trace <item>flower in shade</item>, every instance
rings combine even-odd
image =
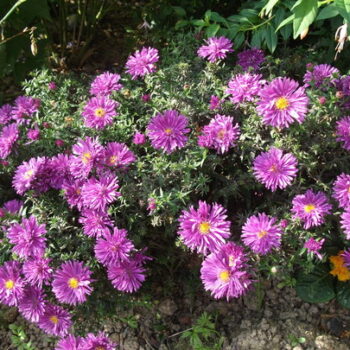
[[[7,158],[11,152],[13,146],[18,139],[19,137],[19,131],[17,126],[14,122],[13,124],[8,125],[3,128],[0,135],[0,158],[3,159]]]
[[[56,139],[55,141],[55,145],[58,147],[63,147],[65,143],[64,142],[64,141],[60,139]]]
[[[97,336],[91,333],[88,333],[86,337],[82,339],[80,345],[79,350],[115,350],[117,345],[115,344],[106,336],[104,332],[99,332]]]
[[[287,127],[292,123],[296,121],[300,124],[304,121],[309,100],[305,93],[305,89],[299,86],[297,82],[291,79],[278,77],[270,82],[268,85],[264,86],[260,92],[260,100],[258,101],[257,110],[260,115],[262,115],[264,124],[273,126],[281,129]]]
[[[15,200],[11,200],[4,203],[3,208],[6,212],[13,214],[17,214],[21,209],[24,203],[20,200],[14,199]]]
[[[90,137],[86,137],[85,139],[79,139],[78,141],[72,148],[73,155],[70,159],[70,170],[73,176],[77,178],[86,178],[97,163],[100,159],[103,153],[103,148],[97,140]]]
[[[106,213],[100,210],[87,209],[83,210],[80,219],[79,217],[79,221],[83,226],[83,233],[91,237],[98,237],[103,236],[109,233],[110,229],[113,225],[112,221],[110,219]]]
[[[151,197],[147,199],[147,209],[150,213],[151,214],[155,209],[156,211],[157,205],[156,200],[153,198]]]
[[[225,297],[228,301],[231,298],[237,298],[245,294],[249,288],[252,282],[251,275],[247,272],[248,266],[246,263],[247,259],[244,254],[243,248],[232,242],[230,242],[218,248],[220,249],[216,252],[212,253],[206,257],[202,264],[201,271],[201,279],[204,285],[205,290],[210,291],[213,297],[217,299]]]
[[[40,288],[45,284],[49,284],[50,282],[53,270],[49,265],[51,259],[40,257],[35,257],[24,262],[23,267],[23,274],[25,278],[26,282],[33,286],[37,286]]]
[[[113,202],[117,197],[121,196],[121,193],[116,191],[119,188],[118,177],[106,176],[99,179],[91,178],[86,181],[82,187],[82,191],[81,193],[84,205],[88,208],[96,210],[100,210],[105,211],[107,205]]]
[[[38,111],[39,108],[41,103],[39,99],[34,98],[27,96],[19,96],[15,101],[15,105],[12,110],[11,115],[14,120],[18,123],[22,123],[26,122],[26,118],[30,118],[34,113]]]
[[[46,302],[45,301],[45,295],[42,289],[35,287],[31,286],[27,286],[25,289],[24,294],[19,303],[18,307],[20,312],[23,317],[29,321],[34,322],[38,322],[40,317],[44,314]]]
[[[110,167],[115,168],[120,168],[124,169],[128,167],[129,164],[133,163],[136,159],[135,154],[131,151],[129,149],[125,144],[116,142],[109,142],[106,146],[103,154],[104,164]]]
[[[337,277],[339,281],[345,282],[349,280],[350,280],[350,272],[346,265],[346,261],[347,257],[345,256],[344,255],[344,251],[339,251],[337,255],[333,256],[329,256],[331,257],[329,259],[333,268],[330,272],[333,276]]]
[[[127,230],[123,229],[114,228],[113,234],[107,232],[103,237],[98,239],[96,243],[94,248],[96,259],[101,263],[108,266],[109,265],[117,264],[121,261],[129,259],[129,254],[134,248],[133,244],[127,237]]]
[[[14,244],[12,251],[22,258],[36,257],[40,257],[44,254],[45,248],[45,243],[46,239],[44,236],[46,233],[45,224],[38,224],[36,219],[33,215],[28,219],[23,218],[21,225],[17,223],[12,224],[9,229],[7,236],[11,244]]]
[[[68,180],[63,182],[62,187],[64,191],[64,196],[68,203],[71,208],[75,206],[80,210],[83,208],[82,188],[85,182],[84,180]]]
[[[110,95],[113,91],[117,91],[121,89],[123,85],[119,82],[121,78],[119,74],[109,73],[111,72],[105,72],[105,73],[98,75],[94,80],[91,85],[90,92],[91,95],[102,95],[106,96]]]
[[[47,304],[44,313],[39,319],[38,325],[42,330],[51,335],[58,336],[62,337],[68,334],[68,331],[72,324],[71,317],[68,311],[63,308],[62,307],[50,304]]]
[[[340,224],[341,222],[341,227],[345,233],[346,239],[350,240],[350,207],[347,207],[343,213],[341,215],[341,219]]]
[[[340,207],[345,208],[349,206],[350,204],[350,175],[343,173],[337,177],[335,182],[333,186],[333,196],[338,202]]]
[[[113,123],[113,118],[119,114],[114,111],[119,105],[119,103],[113,100],[112,100],[105,96],[98,96],[90,99],[84,107],[82,114],[84,118],[84,126],[97,129],[102,129],[109,125]]]
[[[221,105],[222,101],[223,102],[218,96],[212,95],[210,99],[210,103],[209,108],[211,110],[220,109]]]
[[[252,48],[252,49],[245,50],[239,53],[238,54],[238,60],[237,64],[241,66],[242,67],[244,71],[248,71],[250,67],[251,68],[255,71],[259,69],[261,64],[264,62],[265,58],[264,52],[261,50],[256,48]]]
[[[136,79],[137,77],[141,77],[154,72],[157,69],[155,64],[159,59],[158,50],[154,48],[148,47],[144,47],[140,50],[138,50],[132,55],[130,55],[126,63],[126,67],[127,71],[132,77],[132,79]]]
[[[229,100],[233,103],[241,103],[251,101],[253,101],[258,95],[262,88],[265,83],[265,80],[261,80],[262,76],[263,75],[259,74],[243,73],[245,74],[238,74],[231,79],[228,84],[228,88],[226,89],[225,93],[231,95]]]
[[[30,140],[34,141],[39,139],[40,137],[40,133],[39,129],[29,129],[27,133],[27,138]]]
[[[52,285],[52,289],[56,297],[60,302],[67,303],[73,305],[85,302],[87,298],[87,296],[91,294],[92,290],[91,284],[93,281],[90,277],[92,273],[88,267],[84,266],[82,262],[76,261],[67,261],[61,265],[59,269],[55,271],[53,278]]]
[[[197,210],[192,206],[187,210],[183,210],[182,214],[179,219],[180,225],[178,232],[186,246],[193,250],[197,250],[198,253],[207,254],[208,251],[213,252],[226,242],[225,241],[230,235],[230,223],[227,219],[226,210],[220,204],[214,203],[211,205],[203,201],[199,201]]]
[[[135,132],[134,136],[133,137],[133,141],[131,141],[135,144],[140,145],[145,143],[146,139],[145,135],[139,132]]]
[[[148,103],[151,99],[151,95],[149,94],[145,94],[141,96],[141,100],[146,103],[147,101]]]
[[[51,168],[50,185],[52,188],[57,189],[62,189],[63,184],[71,179],[70,166],[70,159],[68,155],[60,153],[53,157],[49,160],[49,167]]]
[[[317,240],[317,241],[312,237],[305,242],[303,247],[306,249],[307,249],[308,253],[310,253],[314,254],[321,260],[322,260],[322,256],[319,252],[322,248],[325,239]]]
[[[210,123],[203,128],[202,133],[198,139],[198,143],[200,146],[215,149],[217,153],[222,154],[228,151],[230,148],[235,146],[240,134],[240,129],[237,123],[234,124],[233,117],[222,115],[217,114],[213,119],[211,119]]]
[[[114,288],[120,291],[125,292],[131,293],[137,290],[141,287],[142,283],[145,279],[145,270],[142,265],[143,261],[141,261],[132,257],[130,257],[127,259],[114,264],[110,264],[107,269],[108,277],[112,284]]]
[[[324,223],[325,219],[325,215],[330,214],[332,206],[328,202],[326,195],[322,192],[313,192],[312,190],[308,190],[303,194],[295,196],[292,202],[293,207],[292,208],[293,218],[296,219],[297,218],[304,222],[304,228],[307,229],[314,226],[319,226]]]
[[[350,150],[350,116],[346,116],[338,121],[337,120],[336,133],[337,137],[336,140],[342,142],[343,142],[343,146],[346,150]]]
[[[57,88],[57,86],[55,82],[52,81],[48,83],[48,89],[51,90],[56,90]]]
[[[271,251],[274,248],[280,247],[281,243],[281,237],[282,231],[279,225],[276,224],[276,218],[270,217],[264,213],[259,213],[258,215],[254,215],[249,217],[246,222],[242,228],[243,233],[241,237],[245,245],[251,248],[253,252],[259,254],[264,255]]]
[[[12,111],[12,106],[9,104],[4,104],[0,109],[0,126],[1,124],[3,125],[8,123],[12,117],[11,115]]]
[[[61,339],[57,344],[55,348],[55,350],[81,350],[81,346],[82,340],[84,338],[73,336],[75,335],[70,334],[65,338]]]
[[[162,114],[158,114],[152,118],[147,128],[149,137],[151,141],[153,147],[157,149],[161,149],[169,154],[173,152],[177,148],[183,148],[186,143],[188,138],[184,135],[190,131],[187,127],[188,123],[188,119],[174,110],[167,110]]]
[[[226,58],[227,54],[234,51],[231,46],[233,46],[231,41],[225,37],[221,36],[222,37],[212,37],[206,40],[204,40],[206,45],[202,45],[198,50],[197,53],[199,57],[206,58],[210,62],[214,62],[220,59],[222,59]]]
[[[0,268],[0,302],[6,305],[11,306],[17,306],[24,294],[24,289],[25,283],[21,275],[21,264],[17,261],[6,261]]]
[[[288,153],[283,154],[282,150],[276,148],[272,148],[267,152],[265,152],[256,157],[253,163],[254,175],[258,181],[264,184],[270,190],[274,191],[278,188],[283,189],[290,185],[296,176],[298,170],[297,167],[298,162],[296,158],[292,154]]]
[[[339,73],[338,69],[328,64],[321,64],[319,65],[313,66],[312,68],[305,73],[303,80],[305,84],[305,86],[309,86],[312,84],[319,88],[323,85],[330,85],[330,83],[334,83],[336,79],[335,78]]]

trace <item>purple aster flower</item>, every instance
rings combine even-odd
[[[151,99],[151,95],[149,94],[145,94],[141,96],[141,100],[146,103],[147,101],[148,103]]]
[[[260,213],[256,216],[254,215],[249,217],[246,222],[242,228],[243,233],[241,237],[245,245],[251,248],[253,252],[257,254],[264,255],[271,251],[271,249],[280,247],[281,243],[281,236],[282,232],[280,228],[276,223],[276,218],[270,217],[264,213]]]
[[[116,191],[119,188],[118,179],[119,178],[110,176],[102,177],[98,180],[95,178],[91,178],[85,182],[82,188],[82,197],[84,205],[88,208],[92,209],[105,211],[107,205],[113,202],[117,197],[121,196],[121,193]]]
[[[299,86],[297,82],[288,78],[280,78],[280,77],[273,80],[260,91],[260,100],[258,103],[257,110],[259,114],[263,116],[263,123],[269,125],[280,128],[285,128],[295,121],[296,121],[300,124],[304,121],[309,100],[305,93],[304,88]]]
[[[50,90],[56,90],[57,88],[57,86],[55,82],[51,81],[50,83],[49,81],[48,88]]]
[[[245,74],[238,74],[231,79],[228,84],[228,87],[225,92],[226,94],[230,94],[230,101],[237,104],[250,101],[254,101],[255,97],[259,94],[262,88],[265,83],[265,80],[261,80],[262,76],[263,75],[259,74],[243,73]]]
[[[223,102],[218,96],[212,95],[210,99],[210,102],[209,109],[212,110],[220,109],[221,107],[221,103]]]
[[[345,208],[349,206],[350,204],[350,175],[343,173],[337,177],[335,182],[333,186],[333,196],[338,202],[340,207]]]
[[[84,338],[73,336],[75,335],[70,334],[65,338],[60,340],[57,344],[55,348],[55,350],[81,350],[81,346],[82,340]]]
[[[134,248],[133,244],[127,237],[127,230],[123,229],[114,228],[113,234],[107,232],[103,237],[98,239],[96,243],[94,248],[96,259],[101,263],[107,266],[117,264],[121,261],[129,259],[129,254]]]
[[[35,257],[35,258],[25,261],[23,265],[23,274],[25,278],[26,282],[33,286],[38,286],[40,289],[44,284],[49,285],[53,271],[53,270],[49,265],[51,259],[40,257]]]
[[[53,157],[49,160],[49,167],[51,168],[50,185],[53,188],[58,190],[62,189],[64,183],[71,180],[70,165],[70,158],[68,155],[60,153]]]
[[[9,104],[4,104],[0,109],[0,124],[4,125],[8,123],[12,117],[12,109],[13,109],[11,105]]]
[[[174,110],[167,110],[162,114],[158,114],[152,118],[148,126],[147,131],[153,147],[157,149],[161,149],[169,154],[173,152],[177,148],[183,148],[186,143],[188,138],[184,135],[190,131],[187,127],[188,123],[188,119]]]
[[[296,158],[292,154],[288,153],[283,154],[282,150],[276,148],[272,148],[267,152],[265,152],[256,157],[253,164],[254,174],[258,181],[264,184],[270,190],[274,191],[278,188],[283,189],[290,185],[296,176],[298,170],[297,167],[298,163]]]
[[[91,333],[88,333],[86,337],[81,340],[81,344],[80,345],[79,350],[115,350],[117,345],[112,342],[105,334],[104,332],[99,332],[97,336]]]
[[[136,132],[133,137],[133,143],[137,145],[140,145],[145,143],[146,139],[145,135],[141,133],[137,132]]]
[[[343,230],[345,234],[347,240],[350,240],[350,207],[347,207],[343,213],[341,215],[341,219],[340,224],[341,222],[341,227]]]
[[[215,149],[217,153],[222,154],[228,151],[230,148],[235,146],[240,134],[240,129],[237,123],[233,124],[233,117],[222,115],[217,114],[213,119],[211,119],[210,123],[203,128],[202,133],[198,139],[198,145],[209,148]]]
[[[97,163],[100,159],[103,153],[103,148],[100,144],[97,139],[87,137],[84,139],[79,139],[77,143],[72,147],[73,155],[70,159],[70,170],[73,176],[79,178],[86,178]]]
[[[307,229],[314,226],[319,226],[324,223],[325,219],[324,220],[325,215],[330,214],[332,206],[328,202],[326,195],[322,192],[314,192],[311,190],[307,190],[304,194],[298,195],[293,199],[292,204],[293,205],[292,209],[293,217],[294,219],[298,218],[304,222],[304,228]]]
[[[264,62],[265,58],[264,52],[261,50],[256,48],[252,48],[252,49],[245,50],[240,53],[238,53],[238,60],[237,64],[241,66],[242,67],[244,71],[248,71],[250,67],[251,68],[255,71],[259,69],[261,64]]]
[[[309,240],[304,243],[304,248],[307,249],[308,253],[310,253],[314,254],[321,260],[322,260],[322,256],[319,252],[322,248],[325,239],[323,239],[316,241],[312,236]]]
[[[64,196],[68,203],[71,208],[75,206],[80,210],[83,208],[84,202],[83,204],[82,192],[82,188],[86,181],[84,180],[67,180],[69,181],[64,181],[62,185],[62,189],[64,190]]]
[[[151,215],[153,211],[156,210],[157,206],[156,200],[155,199],[151,197],[152,198],[148,198],[147,203],[148,203],[147,208],[147,209],[150,213]]]
[[[27,133],[27,138],[30,140],[34,141],[39,139],[40,137],[40,133],[39,129],[29,129]]]
[[[337,137],[336,140],[342,142],[343,142],[343,146],[346,150],[350,150],[350,116],[346,116],[341,119],[342,120],[337,121],[336,133]]]
[[[84,107],[82,114],[84,118],[84,126],[97,129],[102,129],[109,125],[113,124],[113,118],[119,114],[114,111],[119,105],[119,103],[113,100],[112,100],[105,96],[100,95],[96,97],[91,98]]]
[[[98,237],[103,236],[109,233],[112,226],[113,228],[113,223],[105,212],[98,210],[84,209],[78,221],[83,225],[83,233],[90,237]]]
[[[117,168],[126,169],[129,164],[133,163],[136,159],[135,154],[131,151],[129,149],[125,144],[116,142],[111,142],[107,144],[103,154],[104,164],[108,166],[113,168]]]
[[[230,242],[220,247],[218,251],[207,256],[202,264],[201,271],[201,277],[205,290],[210,291],[212,296],[217,299],[225,297],[228,301],[231,298],[237,298],[245,294],[249,288],[252,282],[251,277],[247,271],[248,267],[246,263],[247,259],[244,254],[243,248],[231,242]]]
[[[88,267],[84,266],[82,262],[76,261],[67,261],[61,265],[59,269],[54,273],[52,284],[52,289],[56,297],[60,302],[67,303],[73,305],[85,302],[87,298],[87,296],[91,294],[92,290],[91,284],[93,281],[90,277],[92,273]]]
[[[18,307],[20,312],[23,317],[29,321],[34,322],[38,322],[40,317],[44,314],[46,302],[45,299],[45,295],[43,290],[37,287],[27,286],[25,289],[24,294],[19,303]]]
[[[21,264],[17,261],[6,261],[0,268],[0,302],[6,305],[11,306],[17,306],[24,294],[24,287],[25,283],[21,276]]]
[[[27,96],[19,96],[15,101],[15,105],[12,110],[11,115],[14,120],[18,123],[23,124],[21,123],[27,122],[25,118],[30,118],[34,113],[38,111],[39,108],[41,103],[39,99],[34,98]]]
[[[350,96],[350,76],[347,76],[340,78],[336,80],[336,86],[337,90],[342,92],[343,94],[343,96]],[[0,111],[0,115],[1,117],[1,113]]]
[[[18,139],[19,137],[19,131],[17,125],[14,123],[3,128],[0,135],[0,158],[3,159],[7,158],[11,152],[13,146]]]
[[[157,69],[155,64],[159,59],[158,50],[154,48],[148,47],[144,47],[140,50],[137,50],[134,55],[130,55],[126,63],[126,67],[127,71],[132,77],[132,79],[136,79],[137,77],[141,77],[154,72]]]
[[[145,279],[145,270],[143,266],[142,267],[142,262],[137,259],[131,257],[126,260],[124,260],[114,264],[110,264],[107,269],[108,279],[111,280],[113,287],[120,291],[130,293],[134,292],[140,288]]]
[[[101,95],[106,96],[110,95],[113,91],[117,91],[121,89],[122,85],[119,81],[121,77],[119,74],[114,74],[109,72],[105,72],[105,73],[98,75],[94,80],[91,85],[90,92],[91,95]]]
[[[14,199],[15,200],[11,200],[4,203],[3,208],[6,212],[13,214],[17,214],[21,209],[22,208],[24,203],[20,200]]]
[[[211,205],[203,201],[199,201],[197,211],[192,205],[187,212],[187,210],[183,210],[182,214],[179,219],[180,225],[178,232],[186,246],[192,250],[196,249],[198,253],[207,254],[208,251],[212,252],[216,250],[225,243],[225,241],[230,235],[230,227],[231,223],[227,220],[226,209],[219,204],[215,203]]]
[[[21,225],[17,223],[12,224],[9,229],[7,236],[11,244],[14,244],[12,251],[22,258],[37,257],[42,257],[44,253],[45,249],[45,243],[46,239],[44,236],[46,233],[45,224],[38,225],[36,218],[31,215],[29,219],[23,219]]]
[[[233,45],[231,41],[225,37],[221,36],[222,37],[212,37],[206,40],[204,40],[206,45],[202,45],[198,50],[197,52],[198,56],[203,58],[207,58],[208,61],[213,63],[214,62],[220,59],[220,60],[226,58],[227,54],[234,51],[232,48]]]
[[[63,308],[62,307],[50,304],[47,304],[44,313],[39,319],[38,325],[42,330],[51,335],[58,336],[62,337],[68,334],[68,331],[72,324],[71,317],[68,311]]]
[[[348,268],[350,268],[350,250],[349,248],[346,250],[344,250],[343,254],[340,255],[344,258],[344,265]]]
[[[330,85],[330,83],[334,83],[336,81],[335,77],[339,74],[339,70],[338,69],[327,64],[321,64],[314,66],[309,70],[305,73],[303,81],[304,81],[306,87],[310,86],[310,84],[314,84],[317,88],[321,87],[323,85]]]

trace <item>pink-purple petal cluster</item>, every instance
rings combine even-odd
[[[350,116],[346,116],[337,121],[336,132],[336,137],[337,135],[336,141],[342,142],[343,144],[343,148],[347,150],[350,150]]]
[[[91,86],[90,90],[90,94],[92,95],[99,96],[97,95],[109,96],[113,91],[117,91],[121,89],[123,85],[119,82],[121,77],[119,74],[116,74],[108,72],[104,72],[96,77],[92,83]]]
[[[338,201],[339,205],[341,208],[345,208],[349,206],[350,204],[350,175],[343,173],[337,177],[335,183],[334,181],[333,190],[333,197]]]
[[[156,63],[159,59],[158,50],[154,48],[148,47],[144,47],[140,50],[138,50],[132,55],[130,55],[126,63],[126,67],[127,71],[132,77],[132,79],[136,79],[138,77],[142,77],[148,74],[152,73],[156,71]]]
[[[245,50],[237,54],[238,60],[237,64],[241,66],[244,71],[248,71],[250,69],[257,71],[265,60],[265,56],[263,51],[257,48],[253,48],[251,49]]]
[[[305,74],[303,80],[306,86],[314,85],[318,88],[322,86],[323,85],[327,86],[333,84],[336,80],[336,76],[339,75],[339,70],[336,68],[328,64],[322,64],[311,67]]]
[[[212,37],[206,40],[205,41],[205,45],[203,45],[198,49],[197,53],[199,57],[206,58],[210,62],[214,62],[220,59],[221,60],[226,58],[227,54],[235,50],[232,49],[233,45],[231,41],[225,37],[221,36],[222,37]]]

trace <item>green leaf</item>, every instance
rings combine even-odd
[[[344,307],[350,309],[350,283],[349,281],[345,282],[337,281],[336,290],[337,295],[336,297],[338,302]]]
[[[290,23],[294,20],[295,16],[293,13],[292,15],[288,17],[280,23],[278,27],[276,28],[276,32],[280,30],[281,28]]]
[[[245,37],[243,33],[241,32],[239,32],[234,39],[234,46],[235,48],[239,48],[241,46],[244,41]]]
[[[271,16],[272,9],[273,9],[275,5],[280,1],[278,0],[269,0],[267,4],[263,7],[260,13],[260,16],[265,16],[265,15],[269,17]]]
[[[174,11],[178,17],[184,17],[186,16],[186,12],[185,9],[179,6],[172,6],[172,7]]]
[[[212,24],[206,29],[206,33],[207,37],[211,37],[215,36],[219,29],[220,29],[220,25],[218,24]]]
[[[254,32],[251,39],[251,43],[252,47],[260,48],[263,40],[265,30],[262,28],[257,29],[259,30],[254,31]]]
[[[303,300],[307,302],[316,303],[327,302],[335,297],[335,293],[333,283],[333,277],[330,275],[328,265],[324,264],[318,266],[311,272],[307,274],[303,273],[300,273],[297,278],[296,289],[298,296]]]
[[[316,17],[318,10],[318,4],[317,0],[300,0],[293,6],[292,10],[295,16],[293,22],[293,34],[294,40],[305,30],[311,25]]]
[[[350,24],[350,0],[335,0],[334,4],[337,9],[339,13],[346,21],[346,22]]]
[[[189,23],[189,21],[187,20],[181,20],[177,21],[175,25],[175,29],[179,29],[184,27],[188,25]]]
[[[212,21],[222,23],[227,24],[227,22],[225,18],[221,16],[216,12],[211,12],[210,18]]]
[[[265,41],[270,52],[272,53],[275,51],[277,44],[277,36],[275,31],[272,25],[268,25],[265,31],[264,32]]]
[[[292,33],[292,25],[287,25],[282,28],[281,27],[280,33],[282,36],[284,40],[288,40]]]
[[[331,4],[321,9],[315,21],[322,20],[334,17],[340,14],[338,10],[334,4]]]
[[[201,27],[206,26],[206,22],[204,20],[200,19],[198,20],[192,20],[191,22],[194,26],[198,26]]]

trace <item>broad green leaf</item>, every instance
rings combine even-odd
[[[265,29],[263,28],[259,28],[258,30],[254,31],[254,32],[251,39],[251,46],[253,47],[260,48],[263,40],[264,34]]]
[[[333,277],[330,275],[328,266],[325,264],[318,266],[311,272],[307,274],[301,273],[297,276],[296,291],[299,297],[303,300],[307,302],[316,303],[327,302],[335,297],[335,292],[333,284]]]
[[[315,21],[322,20],[334,17],[340,14],[339,13],[339,12],[335,5],[331,4],[321,9]]]
[[[208,28],[207,26],[206,33],[207,37],[211,37],[215,36],[219,29],[220,29],[220,25],[218,24],[211,24]]]
[[[235,48],[239,48],[241,46],[244,41],[245,37],[243,33],[241,32],[239,32],[234,39],[234,46]]]
[[[305,30],[312,24],[316,17],[318,10],[318,4],[317,0],[302,0],[297,3],[292,9],[294,14],[293,27],[293,34],[294,40]]]
[[[295,16],[293,13],[292,15],[288,17],[280,23],[278,27],[276,28],[276,32],[286,25],[290,23],[294,20]]]
[[[186,16],[186,12],[185,9],[179,6],[172,6],[173,9],[177,16],[181,17],[185,17]]]
[[[237,25],[231,25],[228,30],[227,33],[229,39],[231,39],[235,38],[235,37],[239,31],[239,26]]]
[[[337,295],[336,297],[338,302],[344,307],[350,309],[350,283],[349,281],[345,282],[337,281],[336,289]]]
[[[192,20],[191,23],[195,26],[197,26],[202,27],[206,25],[206,22],[204,20],[200,19],[198,20]]]
[[[216,12],[211,12],[210,19],[215,22],[222,23],[226,24],[227,22],[225,18],[221,16]]]
[[[272,25],[267,25],[267,27],[265,31],[264,32],[265,41],[270,52],[272,53],[275,51],[277,44],[277,36],[275,30]]]
[[[334,5],[337,9],[339,13],[346,21],[346,22],[350,24],[350,0],[335,0]]]
[[[262,17],[266,15],[266,16],[270,17],[272,13],[272,10],[276,5],[279,1],[280,0],[269,0],[267,4],[263,7],[260,13],[261,18]]]
[[[280,29],[280,33],[282,36],[284,40],[288,40],[292,33],[292,25],[290,24],[288,25],[287,25]]]

